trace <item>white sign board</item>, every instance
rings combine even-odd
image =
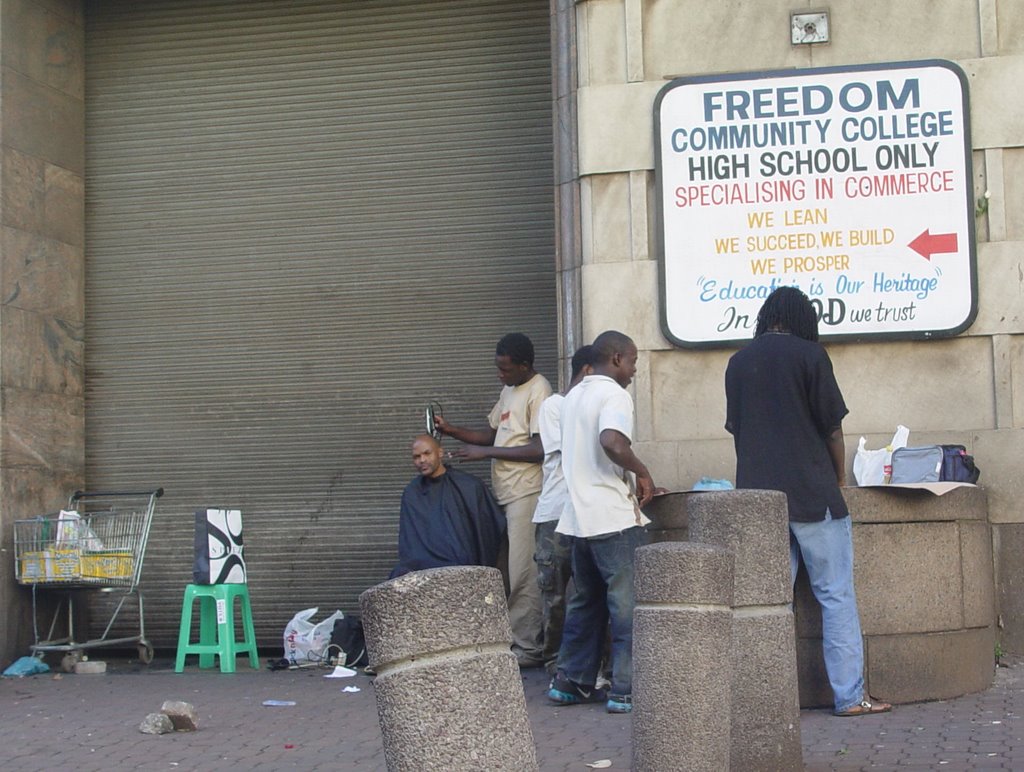
[[[661,89],[655,107],[663,330],[672,342],[685,347],[723,346],[751,339],[761,303],[776,286],[797,286],[810,297],[820,315],[820,335],[831,338],[923,338],[955,335],[970,326],[977,312],[974,218],[966,78],[953,62],[933,61],[676,79]]]

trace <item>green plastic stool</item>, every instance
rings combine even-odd
[[[199,668],[213,668],[215,656],[219,656],[221,673],[234,673],[236,656],[248,653],[250,665],[254,670],[259,668],[250,601],[246,584],[227,584],[205,585],[188,584],[185,589],[183,601],[175,670],[180,673],[184,669],[186,657],[191,654],[199,655]],[[200,627],[198,644],[190,642],[191,635],[193,604],[197,598],[200,603]],[[235,636],[234,615],[235,598],[239,600],[244,637],[242,641],[237,641]]]

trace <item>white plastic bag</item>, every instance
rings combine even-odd
[[[318,611],[318,606],[298,612],[287,625],[284,634],[284,655],[291,665],[298,665],[323,662],[326,658],[326,650],[329,644],[335,621],[344,617],[343,613],[339,610],[321,622],[314,624],[311,620]]]
[[[909,437],[910,430],[902,425],[898,425],[890,444],[883,448],[872,450],[866,450],[866,439],[862,436],[859,441],[858,449],[854,457],[853,468],[854,478],[859,486],[880,485],[887,483],[891,475],[891,462],[892,452],[898,448],[906,447]]]
[[[100,551],[104,550],[103,543],[95,533],[82,519],[79,512],[72,510],[61,510],[58,517],[55,541],[58,548],[75,549],[81,549],[89,551]]]

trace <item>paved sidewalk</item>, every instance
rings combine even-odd
[[[148,668],[108,657],[109,671],[106,675],[44,675],[21,679],[0,679],[0,767],[7,772],[67,769],[81,770],[375,770],[384,768],[371,679],[363,675],[350,679],[324,679],[325,670],[271,671],[242,670],[232,676],[190,667],[182,674],[174,674],[171,662],[159,660]],[[806,770],[912,769],[945,770],[995,769],[1024,770],[1024,661],[998,669],[994,686],[986,692],[953,700],[897,707],[892,714],[852,719],[833,718],[828,711],[802,711],[803,756]],[[600,705],[560,708],[543,699],[547,680],[539,669],[522,673],[541,770],[588,770],[585,764],[607,759],[617,771],[630,768],[630,718],[606,714]],[[199,732],[152,736],[138,732],[139,722],[168,699],[192,702],[201,718]],[[295,700],[293,707],[264,707],[263,700]],[[357,686],[360,692],[344,693],[346,686]]]

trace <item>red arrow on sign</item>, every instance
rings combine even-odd
[[[958,247],[958,238],[956,233],[936,234],[932,235],[927,228],[923,233],[910,242],[908,246],[929,261],[932,254],[957,252]]]

